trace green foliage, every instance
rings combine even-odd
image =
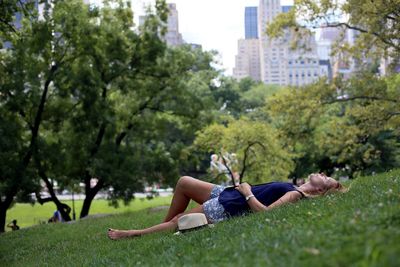
[[[46,265],[50,262],[60,262],[83,266],[137,265],[150,266],[202,266],[206,265],[231,266],[377,266],[395,267],[399,265],[400,245],[398,241],[400,235],[399,222],[400,207],[399,190],[400,175],[399,170],[378,175],[353,180],[349,193],[335,194],[320,198],[306,200],[270,211],[237,218],[216,224],[214,228],[200,230],[181,235],[174,235],[170,232],[160,233],[127,240],[112,241],[107,238],[106,233],[108,227],[127,229],[146,227],[161,222],[166,212],[153,213],[146,211],[134,212],[94,219],[82,220],[73,224],[42,225],[0,235],[0,259],[3,264],[17,266]]]
[[[266,98],[279,90],[281,87],[274,85],[266,85],[260,82],[256,82],[249,78],[245,78],[239,81],[232,78],[223,77],[219,80],[219,84],[212,89],[212,94],[219,110],[217,117],[231,116],[237,119],[244,115],[256,117],[262,115],[257,111],[264,106]]]
[[[248,90],[242,93],[242,98],[241,96],[242,105],[245,107],[241,108],[245,111],[253,111],[264,106],[265,102],[266,99],[281,89],[279,86],[275,85],[274,85],[257,84],[253,86]]]
[[[327,84],[323,81],[307,86],[301,90],[288,88],[279,92],[268,100],[265,110],[275,126],[280,132],[281,138],[296,156],[296,165],[295,176],[301,176],[314,171],[325,171],[331,174],[343,168],[348,175],[357,175],[361,172],[369,173],[393,168],[399,166],[398,156],[399,152],[399,140],[398,99],[400,99],[400,92],[396,77],[380,78],[365,73],[346,81],[337,80],[334,84]]]
[[[1,213],[0,220],[0,231],[2,231],[5,218],[5,212],[16,196],[28,201],[27,193],[34,191],[38,188],[38,180],[33,167],[30,163],[36,144],[43,113],[44,102],[48,95],[50,84],[60,62],[60,53],[56,46],[51,53],[51,45],[38,45],[39,39],[46,42],[52,38],[46,23],[33,16],[27,16],[29,5],[23,7],[19,1],[15,10],[11,5],[9,11],[17,10],[23,12],[26,16],[21,19],[22,27],[17,34],[2,35],[13,47],[9,49],[1,50],[0,55],[1,62],[0,73],[0,106],[1,116],[0,131],[3,135],[0,150],[3,158],[2,173],[0,180],[0,209]]]
[[[320,1],[296,0],[293,7],[289,12],[279,14],[272,23],[268,25],[267,31],[270,36],[275,37],[281,36],[284,32],[289,30],[293,36],[292,40],[300,40],[300,38],[305,32],[309,32],[308,28],[312,28],[335,27],[343,30],[350,29],[355,30],[357,34],[354,44],[344,43],[341,38],[337,41],[336,47],[333,51],[339,51],[344,52],[355,58],[362,59],[377,60],[381,57],[389,57],[393,59],[392,64],[393,69],[399,64],[400,48],[399,44],[400,28],[400,15],[398,9],[400,2],[399,0],[384,1],[382,0],[377,1],[357,0],[336,1],[328,0]]]
[[[20,17],[32,18],[36,15],[35,8],[35,1],[23,1],[7,0],[3,0],[0,4],[0,12],[1,16],[0,25],[0,40],[3,41],[8,41],[13,38],[18,34],[17,31],[18,30],[15,24],[16,14]],[[3,44],[0,42],[0,49]]]
[[[221,154],[223,155],[225,151],[229,153],[233,153],[237,155],[239,165],[235,171],[240,172],[246,164],[246,169],[244,181],[251,183],[257,183],[273,180],[283,180],[287,178],[293,167],[291,156],[283,147],[279,141],[277,132],[267,124],[260,122],[251,121],[243,118],[229,123],[226,127],[221,125],[211,125],[199,132],[194,143],[194,149],[210,153]],[[257,144],[251,147],[245,164],[243,162],[245,155],[246,148],[253,143],[259,143],[263,146]]]
[[[182,150],[194,140],[194,133],[210,120],[210,116],[205,113],[206,105],[212,105],[211,82],[218,74],[211,66],[214,54],[192,49],[188,46],[169,49],[160,37],[165,28],[168,10],[165,1],[156,1],[155,12],[150,12],[147,19],[138,31],[134,31],[133,16],[129,3],[125,1],[106,1],[100,9],[84,5],[81,0],[55,1],[51,8],[47,4],[43,19],[32,17],[23,19],[23,26],[11,41],[13,48],[1,51],[0,80],[0,107],[1,111],[0,132],[5,134],[1,142],[0,157],[5,159],[1,166],[0,197],[7,196],[7,205],[0,205],[6,210],[17,193],[23,195],[40,190],[38,176],[51,187],[50,178],[57,180],[61,188],[69,188],[80,182],[85,183],[86,200],[81,216],[88,214],[91,201],[98,191],[105,187],[113,187],[111,198],[115,204],[118,197],[128,202],[132,197],[132,193],[142,188],[145,183],[154,182],[173,183],[181,167]],[[98,178],[98,184],[92,188],[89,181],[94,177]],[[10,165],[16,167],[9,171]]]
[[[137,35],[130,30],[132,26],[130,10],[122,6],[118,9],[107,6],[98,11],[100,24],[90,24],[85,40],[77,39],[76,50],[84,49],[58,86],[69,93],[69,102],[73,109],[63,121],[62,134],[58,137],[66,156],[64,171],[55,176],[61,178],[65,175],[67,183],[82,181],[88,184],[89,178],[97,177],[100,185],[93,189],[86,189],[86,194],[92,196],[102,187],[113,186],[111,198],[115,202],[117,198],[122,198],[127,202],[131,199],[132,193],[142,188],[145,183],[157,182],[172,183],[179,177],[180,153],[184,146],[193,139],[194,131],[203,125],[196,120],[201,116],[200,111],[205,109],[202,94],[207,94],[207,84],[196,84],[195,81],[202,77],[211,80],[217,73],[209,66],[214,57],[208,53],[192,49],[188,46],[174,49],[168,48],[158,35],[165,17],[162,1],[158,1],[155,14],[150,14]]]

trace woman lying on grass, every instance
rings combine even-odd
[[[186,176],[182,177],[178,180],[169,210],[165,218],[163,223],[145,229],[135,230],[119,230],[109,229],[108,234],[109,238],[114,239],[137,236],[168,230],[175,230],[177,227],[178,218],[184,214],[193,213],[204,213],[209,223],[215,223],[227,219],[232,216],[242,215],[251,211],[255,212],[266,211],[284,204],[295,202],[305,197],[312,197],[324,195],[330,192],[341,191],[346,190],[339,182],[323,174],[311,174],[307,182],[299,187],[297,187],[290,183],[280,182],[273,182],[259,185],[251,186],[247,183],[243,183],[235,187],[227,188]],[[185,212],[191,199],[200,204],[200,205],[186,212]]]

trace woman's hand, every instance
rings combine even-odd
[[[248,183],[242,183],[235,187],[236,191],[237,190],[245,197],[250,195],[252,194],[251,187]]]

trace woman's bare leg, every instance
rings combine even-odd
[[[167,222],[164,222],[160,224],[147,228],[138,230],[119,230],[109,229],[108,234],[109,238],[116,240],[119,239],[129,237],[139,236],[143,235],[162,231],[173,230],[177,228],[177,226],[178,218],[185,214],[192,213],[204,213],[202,204],[199,206],[194,208],[187,212],[177,215],[172,219]]]
[[[209,199],[212,189],[215,185],[211,183],[205,182],[188,176],[184,176],[179,179],[175,188],[174,194],[167,214],[163,222],[167,222],[169,221],[179,214],[185,211],[191,199],[200,204],[202,204]]]

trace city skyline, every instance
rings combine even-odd
[[[235,57],[237,53],[237,43],[239,39],[245,38],[245,30],[244,26],[245,12],[245,7],[258,6],[260,1],[258,0],[237,0],[233,1],[225,0],[220,0],[216,1],[210,0],[205,0],[201,1],[195,0],[167,0],[166,3],[174,3],[179,14],[179,31],[182,35],[183,40],[188,43],[200,44],[205,51],[215,50],[220,54],[216,59],[219,63],[216,68],[225,70],[224,74],[232,76],[235,65]],[[145,14],[144,7],[149,5],[154,7],[155,0],[131,0],[135,23],[139,26],[139,17]],[[294,0],[281,0],[281,5],[292,5]],[[88,0],[92,3],[96,3],[100,4],[103,0]]]
[[[167,0],[167,3],[175,3],[179,14],[179,30],[182,35],[184,41],[188,43],[194,43],[202,45],[204,50],[217,50],[219,53],[217,60],[221,62],[221,66],[217,66],[219,69],[224,68],[226,75],[231,75],[235,64],[235,56],[237,52],[237,41],[245,37],[244,21],[245,7],[259,5],[259,0],[237,0],[233,1],[225,0],[220,0],[216,1],[208,0],[199,1],[193,0]],[[143,6],[151,4],[153,6],[155,0],[132,0],[132,6],[134,11],[135,21],[139,18],[137,17],[144,14]],[[285,0],[281,3],[288,4],[294,3],[290,0]]]
[[[282,5],[281,0],[262,0],[258,7],[246,7],[244,26],[246,30],[245,39],[238,39],[238,53],[236,57],[236,63],[233,72],[233,77],[238,80],[245,77],[249,77],[256,81],[261,81],[266,84],[301,86],[305,84],[311,83],[320,77],[325,76],[329,77],[330,61],[320,61],[317,54],[317,44],[314,35],[302,39],[302,43],[309,48],[307,51],[299,49],[290,49],[290,41],[293,37],[291,31],[285,31],[284,35],[278,38],[270,38],[266,33],[266,25],[272,22],[277,15],[288,12],[292,6]]]

